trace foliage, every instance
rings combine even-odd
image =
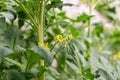
[[[2,0],[0,3],[0,80],[120,80],[120,71],[119,66],[120,68],[120,50],[119,52],[120,44],[120,28],[119,19],[116,18],[116,14],[115,7],[110,8],[110,4],[115,0],[86,0],[84,3],[89,6],[90,10],[90,14],[84,13],[80,15],[75,19],[72,19],[66,16],[66,13],[61,10],[65,6],[77,6],[69,3],[65,3],[61,0]],[[113,25],[112,30],[103,25],[105,24],[100,22],[96,23],[92,23],[92,20],[95,16],[91,14],[93,9],[97,10],[100,13]],[[76,23],[80,23],[79,26],[75,26]]]

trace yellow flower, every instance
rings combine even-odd
[[[120,50],[118,53],[113,56],[112,55],[112,60],[115,60],[120,59]]]
[[[50,50],[48,46],[48,43],[42,44],[44,43],[39,42],[38,45],[45,48],[45,49]]]
[[[69,35],[64,37],[64,39],[62,35],[57,35],[56,38],[56,42],[60,42],[61,43],[65,41],[69,40],[73,38],[72,34]]]
[[[48,50],[50,50],[48,46],[48,43],[45,43],[44,45],[44,49],[45,48]]]
[[[61,35],[57,35],[56,38],[56,42],[58,42],[62,43],[63,41],[63,36]]]
[[[43,43],[39,42],[38,45],[43,47],[45,45]]]
[[[48,47],[48,41],[47,44],[46,42],[44,46],[47,47]]]
[[[117,53],[117,58],[120,59],[120,52]]]

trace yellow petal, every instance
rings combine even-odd
[[[56,38],[56,42],[61,42],[62,43],[63,42],[63,38],[62,35],[57,35]]]
[[[117,53],[117,58],[120,59],[120,52]]]
[[[37,44],[40,46],[44,46],[44,44],[40,42]]]

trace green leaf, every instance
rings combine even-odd
[[[110,35],[110,39],[114,39],[119,40],[120,36],[119,37],[120,33],[120,28],[118,27],[114,30],[113,34]]]
[[[60,74],[55,68],[51,67],[49,67],[48,70],[50,73],[52,75],[56,77],[60,76]]]
[[[12,59],[8,58],[4,58],[5,60],[18,66],[22,69],[23,69],[23,66],[18,62]]]
[[[18,21],[20,29],[24,24],[24,20],[22,20],[26,18],[26,14],[22,11],[21,11],[19,12],[18,13],[18,17],[19,17]]]
[[[6,28],[6,26],[5,17],[0,17],[0,34],[4,33],[4,32]]]
[[[39,66],[38,69],[40,73],[41,74],[42,74],[46,71],[47,71],[45,67],[43,66]]]
[[[27,57],[27,61],[26,70],[29,71],[34,65],[35,64],[39,62],[40,58],[40,56],[32,51],[30,50],[26,50]]]
[[[102,36],[101,35],[103,32],[104,31],[103,28],[104,27],[102,23],[98,23],[100,24],[96,24],[95,27],[94,32],[97,36],[101,38]]]
[[[10,20],[13,21],[17,18],[17,14],[12,10],[9,10],[8,8],[8,12],[13,15],[13,18]]]
[[[85,78],[90,80],[94,80],[94,75],[91,73],[91,69],[90,68],[86,70],[83,72],[83,74]]]
[[[35,77],[35,75],[29,72],[22,72],[23,75],[24,73],[24,75],[26,79],[26,80],[30,80]]]
[[[100,68],[100,70],[99,68],[96,72],[96,78],[101,77],[105,79],[106,80],[117,80],[114,76],[110,74],[106,71]]]
[[[74,73],[75,70],[75,73],[79,73],[79,69],[75,64],[70,62],[70,61],[65,62],[67,63],[67,64]]]
[[[1,58],[8,55],[13,53],[13,51],[8,48],[4,47],[0,47],[0,58]]]
[[[4,34],[3,32],[4,40],[5,44],[6,42],[6,46],[11,47],[9,48],[13,49],[17,46],[15,45],[19,45],[23,46],[22,42],[24,41],[22,41],[23,37],[21,31],[17,28],[16,28],[13,26],[9,28],[6,29],[8,30],[5,30]]]
[[[58,67],[62,69],[65,67],[66,63],[67,55],[66,51],[64,47],[63,48],[61,44],[57,50],[56,48],[57,55],[56,53],[56,58],[59,66]]]
[[[79,30],[73,27],[70,27],[70,30],[72,34],[74,37],[78,37],[79,35]]]
[[[59,0],[52,0],[50,5],[49,3],[46,7],[47,10],[50,10],[52,8],[57,8],[62,9],[62,5],[59,4],[63,4],[63,1]]]
[[[54,35],[61,34],[61,30],[57,28],[55,28],[54,30],[53,28],[53,32],[56,34]]]
[[[16,70],[8,70],[7,73],[7,77],[8,79],[6,80],[26,80],[24,75]]]
[[[108,62],[108,60],[100,55],[98,54],[93,53],[91,54],[91,60],[90,61],[91,61],[91,65],[93,65],[93,66],[91,66],[92,70],[95,72],[96,70],[98,70],[100,67],[101,69],[107,69],[109,71],[111,70],[111,66],[110,63]],[[106,66],[104,64],[108,64]],[[109,65],[109,68],[108,68]],[[102,59],[104,59],[102,60]],[[104,60],[104,61],[103,61]]]
[[[110,8],[106,9],[110,12],[115,14],[116,12],[116,11],[115,7]]]
[[[83,14],[77,17],[77,21],[87,22],[88,21],[93,17],[92,15],[88,15],[84,13]]]
[[[49,3],[46,7],[47,10],[50,10],[52,8],[57,8],[62,9],[63,6],[73,6],[73,4],[69,3],[63,3],[63,1],[59,0],[52,0],[50,5]]]
[[[46,76],[46,80],[59,80],[60,74],[54,67],[48,67],[47,69],[48,71]]]
[[[43,48],[44,47],[42,47],[38,46],[34,47],[30,50],[37,54],[43,59],[50,65],[52,63],[53,59],[53,54],[49,51]]]

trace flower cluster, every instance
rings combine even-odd
[[[56,38],[56,42],[60,42],[61,43],[65,41],[69,40],[73,38],[72,34],[69,35],[63,38],[63,36],[61,35],[57,35]]]
[[[61,35],[57,35],[56,38],[56,42],[58,42],[62,43],[63,41],[63,36]]]

